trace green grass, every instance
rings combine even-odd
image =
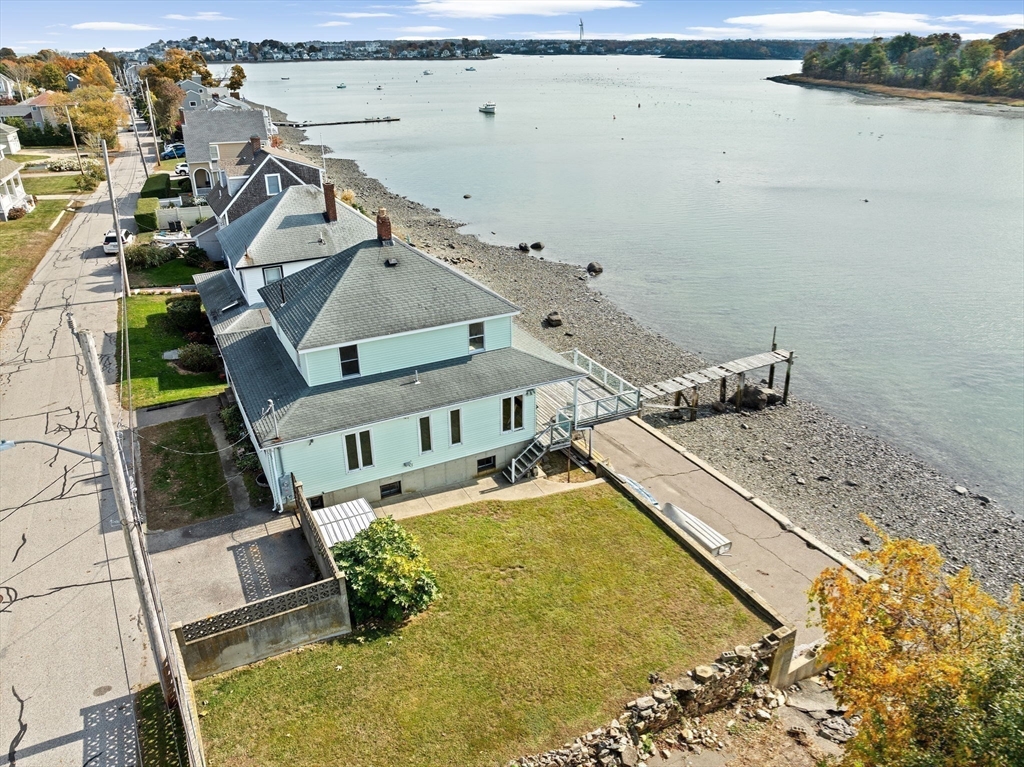
[[[180,158],[174,158],[166,160],[161,160],[159,163],[159,169],[162,171],[170,171],[172,173],[177,164],[188,161],[184,156]]]
[[[192,275],[204,272],[203,269],[187,265],[183,258],[176,258],[157,267],[129,273],[129,283],[132,288],[189,285],[193,284]]]
[[[64,226],[71,219],[72,214],[65,213],[60,224],[52,232],[47,229],[68,203],[63,200],[41,200],[32,212],[23,218],[13,222],[0,222],[0,315],[7,317],[23,291],[37,265]]]
[[[128,297],[128,315],[133,397],[136,408],[188,399],[218,395],[226,388],[225,382],[219,380],[217,373],[181,374],[162,358],[162,353],[183,346],[188,340],[166,322],[166,296],[142,296]],[[122,371],[122,400],[127,407],[126,371]]]
[[[135,697],[135,704],[137,728],[141,750],[142,764],[146,767],[180,767],[187,762],[187,752],[181,720],[176,710],[168,710],[164,704],[160,684],[155,684],[139,691]]]
[[[20,153],[6,155],[7,158],[19,163],[27,163],[50,159],[48,155],[25,154]]]
[[[21,176],[26,193],[37,195],[76,194],[80,191],[78,185],[78,180],[80,176],[76,174],[64,176]]]
[[[221,516],[232,513],[234,509],[210,427],[204,415],[139,429],[147,515],[150,528],[164,530],[173,529],[198,520]]]
[[[655,670],[670,678],[740,643],[750,643],[768,629],[630,503],[605,485],[542,498],[507,503],[490,501],[405,520],[401,523],[417,536],[436,573],[442,596],[428,611],[392,631],[371,631],[197,682],[196,697],[209,702],[202,732],[211,764],[221,767],[327,766],[402,767],[502,765],[515,756],[554,748],[617,716],[623,704],[650,689],[646,675]]]

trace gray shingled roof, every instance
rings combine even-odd
[[[284,334],[299,351],[520,312],[515,305],[449,266],[398,241],[394,246],[382,246],[375,237],[367,240],[267,287],[260,289],[260,293]],[[384,260],[397,257],[398,266],[385,267]],[[282,292],[286,299],[282,306],[280,299]]]
[[[227,269],[214,272],[192,275],[216,336],[231,329],[235,320],[249,309],[247,304],[231,272]],[[223,311],[227,307],[235,304],[233,308]]]
[[[420,385],[410,385],[414,373],[413,368],[312,387],[308,386],[282,347],[271,327],[224,335],[220,339],[223,356],[237,395],[262,446],[272,444],[275,429],[269,415],[262,415],[270,398],[274,401],[281,441],[288,441],[314,437],[509,392],[582,377],[584,373],[567,362],[544,359],[514,347],[480,353],[417,368]]]
[[[0,162],[0,180],[4,180],[16,173],[20,168],[20,164],[5,157]]]
[[[252,135],[256,135],[265,141],[269,139],[263,111],[259,110],[243,111],[212,111],[196,110],[187,113],[184,124],[182,128],[187,158],[190,163],[210,162],[209,143],[247,142]]]
[[[0,123],[0,132],[8,134],[16,133],[19,129],[15,127],[4,123]]]
[[[325,203],[323,190],[311,185],[297,185],[288,188],[233,221],[216,235],[222,247],[226,259],[238,267],[252,267],[324,258],[338,253],[375,235],[375,225],[342,203],[337,204],[338,220],[327,224],[324,218]]]

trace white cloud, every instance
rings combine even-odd
[[[179,14],[169,14],[162,17],[170,20],[191,21],[221,21],[238,20],[233,17],[228,17],[224,16],[219,12],[198,12],[196,15],[190,16]]]
[[[327,14],[329,15],[352,19],[390,17],[394,17],[396,14],[389,13],[351,12],[334,12]]]
[[[147,31],[158,30],[161,28],[150,25],[129,23],[110,21],[98,21],[94,22],[85,22],[71,25],[72,29],[84,30],[107,31]]]
[[[861,14],[841,13],[829,11],[811,11],[807,12],[781,13],[733,17],[725,19],[726,24],[738,25],[732,36],[784,39],[801,39],[890,36],[908,32],[921,35],[936,33],[961,31],[958,27],[943,23],[941,19],[924,14],[889,12],[870,12]],[[711,33],[709,28],[693,28]],[[725,33],[717,30],[716,35]]]
[[[961,22],[973,24],[985,24],[1010,28],[1015,28],[1024,27],[1024,14],[986,15],[959,14],[939,17],[939,21],[946,21]]]
[[[48,40],[24,40],[19,42],[20,45],[35,45],[54,44],[56,41]]]
[[[337,21],[331,21],[323,23],[316,25],[319,27],[334,27],[347,26],[351,25],[351,22]]]
[[[452,29],[438,26],[414,26],[412,27],[406,27],[398,28],[396,31],[407,33],[420,34],[425,34],[437,32],[448,32]]]
[[[640,3],[633,0],[417,0],[417,5],[409,8],[414,13],[455,18],[494,19],[502,17],[520,15],[553,16],[582,13],[601,10],[639,7]]]

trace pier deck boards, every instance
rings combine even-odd
[[[775,350],[716,365],[678,377],[640,387],[641,395],[648,400],[694,389],[703,384],[719,381],[734,375],[742,375],[752,370],[776,364],[790,362],[791,351],[781,349]]]

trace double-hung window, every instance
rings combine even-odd
[[[372,448],[369,429],[355,433],[345,435],[345,445],[348,471],[355,471],[373,466]]]
[[[358,352],[356,344],[340,348],[340,357],[342,378],[346,378],[360,375]]]
[[[471,353],[485,350],[484,322],[477,322],[469,324],[469,350]]]
[[[462,436],[461,432],[462,428],[461,409],[457,409],[449,411],[450,431],[450,444],[453,446],[462,445]]]
[[[265,286],[281,280],[283,277],[283,267],[279,266],[274,266],[272,267],[267,267],[262,269]]]
[[[502,432],[509,432],[522,429],[524,425],[523,411],[524,409],[524,399],[523,395],[515,395],[502,399],[502,409],[501,416]]]
[[[209,146],[209,152],[211,161],[215,162],[219,161],[219,149],[218,145],[211,143]]]
[[[269,174],[265,177],[267,196],[275,196],[281,192],[281,185],[280,174]]]
[[[432,451],[431,419],[429,415],[419,418],[419,431],[420,453],[427,453]]]

